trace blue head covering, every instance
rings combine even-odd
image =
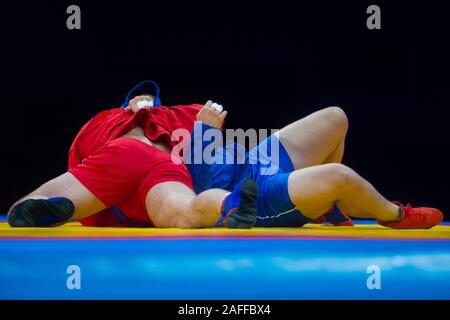
[[[152,94],[154,97],[154,107],[160,106],[161,105],[161,101],[159,97],[160,93],[160,89],[156,82],[151,80],[146,80],[141,82],[131,89],[127,95],[125,102],[120,106],[123,108],[127,107],[130,100],[136,96],[146,94]]]

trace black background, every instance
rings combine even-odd
[[[332,318],[336,316],[336,311],[345,308],[353,311],[346,314],[346,319],[361,319],[361,312],[370,313],[370,319],[386,317],[386,309],[391,314],[400,318],[416,318],[429,316],[429,309],[447,309],[449,305],[449,300],[387,300],[381,301],[353,300],[265,300],[261,301],[255,300],[208,300],[204,301],[194,300],[138,300],[115,301],[109,300],[89,300],[81,301],[61,300],[57,301],[41,300],[0,300],[0,306],[10,309],[20,308],[22,314],[33,316],[38,312],[46,313],[46,319],[60,319],[60,312],[48,312],[49,309],[53,310],[57,308],[63,312],[70,310],[71,315],[78,317],[85,317],[87,308],[90,314],[94,314],[112,316],[113,319],[119,319],[142,316],[142,310],[150,310],[152,317],[168,319],[203,319],[192,315],[178,315],[179,308],[186,305],[209,307],[220,309],[225,305],[234,306],[247,304],[270,305],[271,313],[251,315],[247,314],[231,315],[215,314],[207,319],[285,319],[302,310],[302,314],[313,315],[315,310],[319,310],[322,316]]]
[[[130,87],[144,79],[154,79],[161,85],[163,104],[203,103],[209,98],[222,103],[229,112],[227,128],[279,128],[318,109],[332,105],[341,106],[347,113],[351,123],[344,162],[372,182],[387,198],[441,208],[450,217],[449,193],[449,85],[448,12],[441,2],[416,3],[399,1],[380,2],[322,1],[294,2],[228,2],[115,1],[77,1],[2,1],[0,16],[1,56],[0,85],[1,153],[0,212],[5,213],[12,202],[47,180],[65,172],[69,145],[80,127],[100,110],[119,106]],[[82,30],[66,29],[66,9],[71,3],[81,6]],[[371,3],[381,6],[382,30],[366,29],[366,9]]]

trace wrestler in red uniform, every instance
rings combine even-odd
[[[148,85],[154,82],[146,81],[132,89],[122,107],[101,112],[84,125],[74,140],[69,152],[68,172],[48,182],[29,195],[14,204],[9,213],[8,220],[11,226],[40,226],[57,225],[78,218],[84,226],[151,226],[174,227],[203,227],[213,225],[217,220],[222,221],[226,217],[228,227],[249,228],[256,222],[256,204],[257,188],[255,183],[247,179],[237,188],[231,192],[217,189],[207,191],[197,196],[193,191],[191,177],[184,163],[174,163],[170,151],[178,142],[171,139],[172,132],[176,129],[191,130],[199,110],[210,106],[195,105],[167,107],[159,106],[159,89],[152,93]],[[140,109],[135,107],[141,102],[155,103],[157,107]]]

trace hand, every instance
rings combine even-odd
[[[146,108],[144,109],[149,109],[153,108],[154,97],[150,95],[140,95],[142,96],[137,96],[130,100],[128,105],[125,109],[130,110],[134,113],[138,112],[141,109]],[[141,106],[141,103],[138,102],[143,101],[150,102],[152,106]]]
[[[220,111],[213,107],[213,103],[210,99],[206,103],[198,113],[197,116],[197,121],[200,121],[210,126],[218,129],[221,128],[225,118],[227,114],[227,111],[224,111],[220,110]]]

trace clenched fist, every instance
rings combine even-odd
[[[221,128],[228,111],[223,111],[222,106],[212,102],[211,100],[208,100],[201,110],[197,113],[197,121],[200,121],[210,126],[218,129]]]
[[[140,95],[142,96],[137,96],[130,100],[128,105],[126,109],[130,110],[134,113],[144,108],[149,109],[153,108],[154,101],[154,97],[151,95]]]

